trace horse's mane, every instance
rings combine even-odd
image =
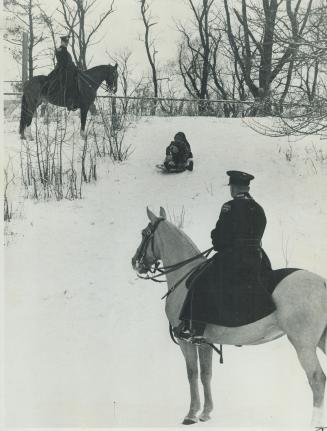
[[[105,64],[101,65],[95,66],[84,71],[86,72],[90,72],[96,69],[98,70],[100,68],[113,68],[113,66],[109,64]]]

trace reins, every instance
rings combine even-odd
[[[153,266],[147,269],[149,272],[155,275],[143,277],[137,274],[138,277],[145,280],[150,280],[156,282],[166,282],[166,280],[158,280],[158,278],[164,276],[177,270],[202,257],[208,257],[211,252],[214,248],[212,247],[189,258],[171,265],[164,266],[160,267],[159,261],[157,259]],[[157,227],[163,219],[158,219],[154,225],[150,223],[146,229],[142,233],[147,234],[141,244],[139,252],[140,260],[143,262],[148,246],[151,240],[152,252],[154,256],[154,234]],[[184,274],[166,293],[161,299],[167,298],[184,280],[190,276],[202,266],[207,265],[211,259],[210,259],[191,269]],[[205,341],[202,343],[209,345],[216,353],[220,355],[220,363],[223,364],[223,349],[221,343],[219,349],[212,343]],[[179,345],[175,338],[172,326],[169,323],[169,331],[171,339],[175,344]],[[159,274],[155,274],[158,270]]]
[[[138,277],[147,280],[151,280],[155,282],[160,282],[158,283],[166,282],[166,280],[158,280],[157,278],[164,276],[181,268],[189,263],[202,257],[206,257],[210,254],[214,247],[212,247],[196,255],[183,261],[179,262],[175,264],[161,267],[160,268],[156,262],[153,269],[149,268],[149,272],[156,275],[143,277],[138,274]],[[190,275],[196,271],[199,267],[194,267],[196,268],[192,268],[185,274],[167,291],[165,295],[161,298],[162,300],[166,298]],[[160,274],[154,274],[157,270]],[[151,238],[149,240],[145,245],[147,246]],[[206,260],[205,264],[209,263]]]
[[[214,247],[208,249],[189,258],[171,265],[164,266],[160,267],[159,261],[157,258],[153,266],[146,268],[148,273],[155,274],[151,276],[147,275],[144,277],[138,274],[137,275],[140,279],[149,280],[161,283],[167,280],[158,280],[158,278],[163,277],[202,257],[206,257],[210,254]],[[153,226],[151,223],[142,231],[142,235],[144,235],[144,239],[141,244],[138,254],[139,260],[142,264],[145,257],[146,251],[151,240],[152,253],[155,257],[154,248],[154,233],[158,226],[163,220],[162,218],[159,218]],[[196,271],[200,265],[192,268],[177,281],[166,293],[161,299],[167,298],[185,279]],[[208,264],[207,259],[202,265]],[[157,271],[160,274],[156,274]]]
[[[84,81],[88,86],[93,88],[95,90],[99,88],[101,88],[107,92],[109,92],[109,91],[102,81],[100,84],[95,80],[83,72],[81,71],[79,71],[79,75],[80,79]],[[93,83],[94,85],[95,83],[97,87],[96,88],[91,85]]]
[[[203,265],[207,265],[209,261],[205,261],[204,263],[194,268],[193,268],[189,271],[171,287],[161,299],[163,299],[167,297],[183,282],[187,277],[192,275],[194,272],[198,270],[199,266]],[[210,250],[208,254],[207,255],[209,254],[211,250]],[[200,255],[196,256],[199,257],[200,257]],[[170,272],[172,272],[171,270]]]
[[[191,262],[201,257],[206,257],[210,254],[213,249],[213,247],[212,247],[194,256],[183,261],[178,262],[178,263],[166,266],[159,267],[156,263],[154,266],[154,269],[149,268],[149,272],[155,274],[156,271],[158,271],[161,273],[156,275],[143,277],[139,275],[137,276],[140,278],[147,280],[152,280],[158,282],[165,282],[165,280],[161,281],[156,279],[160,277],[175,271],[176,270],[181,268]]]
[[[109,92],[107,85],[103,84],[103,79],[100,83],[100,84],[94,79],[87,74],[87,69],[86,71],[78,70],[78,74],[80,78],[81,79],[85,82],[91,87],[95,89],[92,85],[89,85],[92,83],[97,85],[97,88],[102,88],[104,91]]]

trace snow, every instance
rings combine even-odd
[[[115,164],[107,160],[98,164],[98,181],[84,187],[83,200],[38,202],[23,199],[19,194],[12,196],[15,218],[6,226],[5,273],[5,423],[8,427],[80,428],[119,427],[178,427],[188,410],[189,392],[185,366],[181,352],[170,340],[162,296],[166,286],[138,279],[131,267],[131,259],[140,241],[140,232],[148,222],[145,210],[147,204],[156,214],[162,205],[177,223],[184,208],[184,230],[202,250],[210,247],[210,231],[215,224],[222,204],[230,198],[225,171],[231,169],[245,170],[256,176],[250,193],[265,209],[268,222],[264,237],[264,247],[275,268],[287,266],[308,269],[326,277],[327,235],[327,181],[326,142],[314,135],[295,141],[285,138],[273,138],[257,134],[241,119],[193,118],[142,118],[129,129],[125,140],[135,149],[127,161]],[[213,392],[215,407],[212,420],[200,427],[245,427],[298,428],[307,426],[311,413],[311,392],[291,345],[284,338],[268,344],[255,347],[224,347],[225,365],[219,365],[218,356],[214,361]],[[154,166],[162,161],[165,148],[177,131],[184,131],[192,147],[195,164],[194,171],[173,175],[160,174]],[[18,161],[20,145],[16,132],[17,124],[7,122],[5,140],[8,156]],[[320,355],[325,369],[327,361]],[[319,149],[326,158],[317,156]]]

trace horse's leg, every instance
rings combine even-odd
[[[32,141],[34,140],[31,130],[31,125],[30,125],[26,127],[26,133],[25,135],[27,139]]]
[[[38,103],[33,101],[29,108],[25,118],[25,129],[26,133],[25,134],[26,138],[30,140],[34,140],[31,130],[31,125],[33,117],[38,107]]]
[[[22,97],[21,112],[19,131],[21,139],[25,139],[25,129],[28,139],[32,140],[33,139],[30,128],[32,121],[34,115],[38,107],[41,102],[40,89],[36,89],[36,95],[32,95],[27,92],[26,94],[24,93]]]
[[[313,411],[311,425],[315,427],[324,427],[324,397],[326,377],[321,367],[316,353],[317,347],[311,342],[310,338],[302,337],[304,338],[294,340],[294,339],[289,338],[295,349],[299,360],[307,376],[313,395]]]
[[[211,346],[207,345],[200,346],[198,351],[199,355],[200,365],[200,376],[204,391],[204,407],[199,419],[204,422],[210,420],[210,414],[213,409],[213,403],[211,391],[212,366],[212,356],[213,350]]]
[[[20,138],[23,139],[25,139],[25,135],[26,121],[25,119],[26,115],[26,106],[27,102],[26,101],[26,97],[23,93],[21,104],[21,113],[19,129]]]
[[[327,356],[327,328],[326,328],[322,336],[319,341],[318,346]]]
[[[87,138],[86,137],[85,128],[87,116],[88,111],[88,107],[87,107],[84,105],[83,104],[80,108],[81,121],[81,125],[80,134],[83,139]]]
[[[21,140],[22,139],[26,139],[26,135],[28,136],[29,139],[32,139],[30,128],[31,122],[36,109],[36,105],[31,97],[27,97],[24,93],[22,97],[21,110],[21,114],[19,130]],[[26,134],[25,136],[25,131],[27,132]]]
[[[297,271],[285,278],[276,288],[273,294],[273,297],[277,307],[276,313],[279,327],[284,331],[295,349],[299,360],[305,372],[313,394],[313,407],[312,424],[317,424],[318,427],[323,425],[323,414],[324,394],[326,378],[318,360],[317,353],[317,347],[324,348],[323,344],[327,323],[327,308],[326,281],[320,277],[307,271]]]
[[[200,400],[198,385],[198,361],[197,346],[183,341],[179,340],[180,347],[183,353],[186,362],[187,372],[190,388],[190,393],[191,399],[189,412],[184,419],[183,424],[186,425],[190,425],[195,423],[198,421],[197,414],[201,407]]]
[[[33,135],[32,137],[31,126],[32,120],[35,113],[40,105],[42,101],[40,97],[39,99],[34,99],[31,103],[30,109],[27,117],[26,126],[26,133],[29,140],[34,140]]]

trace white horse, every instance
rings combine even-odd
[[[327,351],[327,291],[326,280],[315,274],[302,269],[292,273],[282,280],[275,289],[272,296],[277,310],[268,316],[256,322],[236,328],[224,327],[216,325],[208,324],[204,334],[209,343],[214,343],[234,345],[249,345],[260,344],[271,341],[285,334],[295,349],[299,360],[307,376],[313,395],[313,403],[312,426],[323,427],[324,413],[324,394],[326,377],[319,362],[316,351],[318,346],[326,355]],[[198,249],[187,235],[167,220],[165,210],[160,207],[160,217],[156,217],[147,207],[147,212],[150,222],[147,228],[142,231],[142,240],[132,260],[133,267],[139,274],[146,273],[161,260],[166,267],[196,256],[200,253]],[[189,411],[182,424],[193,424],[199,421],[208,421],[213,408],[213,403],[210,385],[212,373],[212,347],[206,344],[199,346],[180,340],[179,344],[185,358],[191,398]],[[187,293],[184,281],[166,297],[166,314],[172,327],[176,327],[180,322],[179,315]],[[188,272],[205,260],[201,257],[167,274],[168,288],[172,287]],[[204,391],[204,404],[202,412],[198,415],[201,408],[198,385],[198,358],[200,365],[200,376]]]

